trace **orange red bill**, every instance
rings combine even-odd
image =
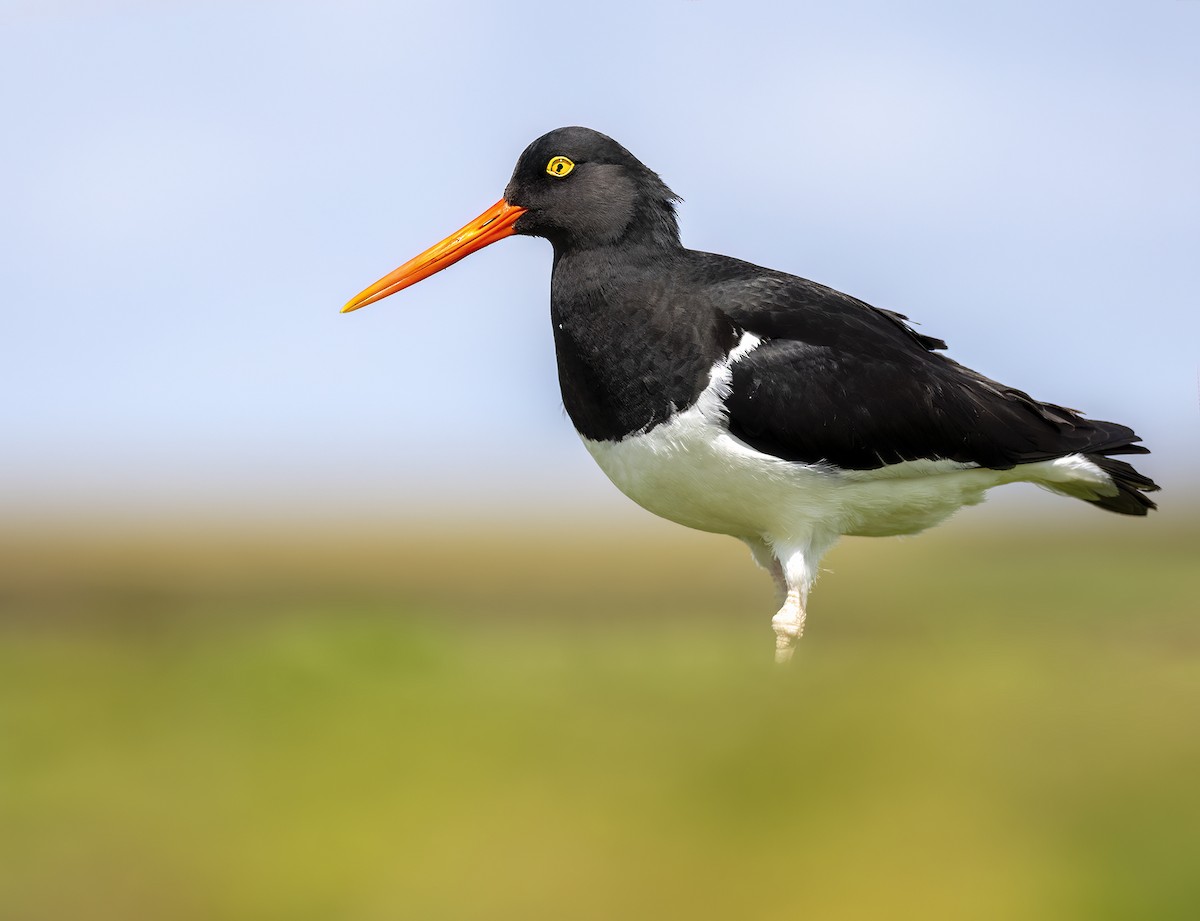
[[[515,233],[514,224],[526,209],[511,205],[502,199],[463,227],[366,288],[345,304],[341,312],[346,313],[383,299],[436,273],[489,244]]]

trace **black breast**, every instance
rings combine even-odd
[[[664,265],[661,260],[643,266],[624,258],[617,266],[600,254],[593,252],[556,258],[552,289],[551,310],[561,390],[565,409],[579,433],[588,439],[612,441],[653,428],[694,403],[707,386],[712,366],[727,355],[736,340],[737,328],[708,304],[688,280],[682,266]]]

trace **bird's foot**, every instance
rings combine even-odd
[[[772,627],[776,635],[775,662],[781,664],[789,662],[793,656],[795,644],[803,633],[804,623],[804,612],[803,603],[798,593],[790,591],[783,606],[772,620]]]
[[[796,637],[785,634],[776,629],[776,634],[775,663],[782,665],[787,663],[791,660],[795,650]]]
[[[784,664],[790,661],[794,652],[796,642],[802,634],[803,628],[803,623],[792,620],[783,620],[777,615],[771,624],[776,635],[775,662],[779,664]]]

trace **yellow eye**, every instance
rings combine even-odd
[[[575,167],[575,163],[568,158],[563,156],[554,156],[547,164],[546,171],[551,177],[562,178],[568,175]]]

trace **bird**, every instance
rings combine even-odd
[[[1024,481],[1118,514],[1142,517],[1157,506],[1146,494],[1159,486],[1118,456],[1150,453],[1129,426],[1096,420],[989,379],[946,356],[946,342],[918,331],[906,315],[869,304],[822,284],[727,256],[692,250],[681,244],[675,194],[660,177],[615,140],[593,129],[572,125],[539,136],[521,154],[501,199],[471,222],[360,292],[341,309],[347,313],[390,296],[513,234],[545,238],[553,249],[550,312],[563,407],[587,450],[617,488],[641,507],[686,527],[738,537],[774,579],[780,605],[772,620],[776,662],[788,662],[804,630],[808,601],[822,558],[842,536],[904,536],[929,529],[1000,485]]]

